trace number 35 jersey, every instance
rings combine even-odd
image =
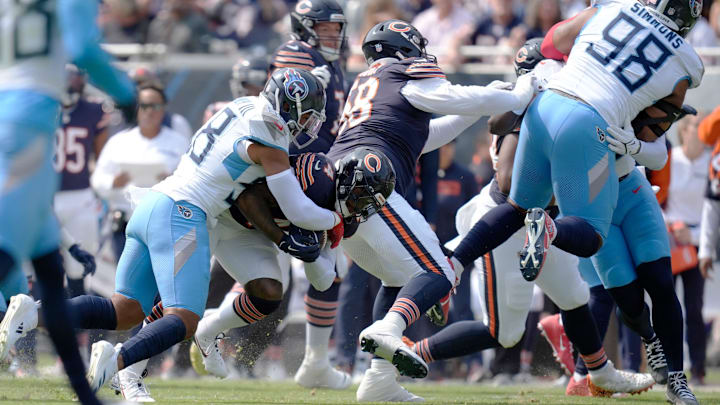
[[[698,86],[704,73],[702,61],[691,46],[679,35],[661,23],[639,2],[605,2],[597,6],[598,10],[582,29],[575,42],[565,68],[551,79],[547,86],[579,97],[594,107],[609,124],[623,126],[626,121],[634,118],[640,111],[671,94],[677,83],[684,79],[689,80],[691,89]]]
[[[273,109],[267,100],[261,96],[239,98],[227,104],[225,108],[214,115],[193,137],[190,149],[182,158],[175,172],[165,180],[153,187],[154,190],[164,193],[176,201],[185,200],[203,209],[209,218],[213,218],[228,208],[245,186],[266,175],[262,166],[252,162],[247,153],[248,145],[256,143],[282,150],[287,153],[289,145],[289,132],[284,121]]]

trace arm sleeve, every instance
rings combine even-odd
[[[87,72],[93,84],[108,94],[119,104],[132,102],[135,97],[134,85],[127,75],[111,65],[112,59],[100,46],[101,35],[95,22],[98,14],[98,1],[76,0],[59,1],[58,8],[58,18],[64,47],[73,63]]]
[[[422,153],[427,153],[437,149],[453,140],[478,120],[480,116],[464,115],[451,115],[430,120],[429,135]]]
[[[639,153],[632,156],[639,164],[653,170],[659,170],[664,167],[668,159],[668,151],[665,140],[665,134],[653,142],[649,142],[641,141],[642,145]]]
[[[301,228],[311,230],[319,231],[332,229],[339,221],[338,215],[331,211],[318,206],[304,194],[291,168],[279,173],[266,177],[268,187],[278,203],[280,208],[290,222]]]
[[[718,243],[718,239],[720,235],[720,201],[708,199],[706,198],[704,201],[701,221],[698,258],[712,258]]]
[[[331,286],[336,276],[335,267],[337,255],[338,253],[330,248],[329,241],[321,251],[320,255],[314,262],[304,263],[304,266],[306,277],[313,287],[319,291],[325,291]]]
[[[427,79],[408,81],[401,91],[410,104],[423,111],[438,114],[448,115],[457,114],[461,115],[484,116],[502,113],[512,110],[525,109],[527,102],[520,95],[513,91],[501,90],[479,86],[469,86],[455,85],[443,78],[429,78]]]

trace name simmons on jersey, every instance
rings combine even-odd
[[[645,8],[641,3],[634,3],[631,7],[630,11],[649,23],[653,28],[667,40],[674,49],[679,49],[684,42],[683,38],[678,34],[653,17]]]

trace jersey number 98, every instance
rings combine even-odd
[[[617,66],[612,72],[623,84],[631,94],[647,83],[656,70],[661,67],[672,53],[663,42],[650,32],[635,48],[635,53],[631,53],[622,61],[617,61]],[[615,19],[611,21],[603,31],[603,39],[615,48],[605,55],[597,52],[591,43],[585,51],[605,66],[611,64],[637,35],[646,30],[643,25],[624,13],[620,13]],[[636,78],[629,78],[627,73],[631,64],[639,64],[644,74]],[[627,32],[621,39],[612,34],[618,32]]]
[[[379,80],[374,77],[369,77],[365,78],[357,78],[350,91],[347,102],[343,110],[341,123],[339,133],[343,133],[346,130],[352,128],[369,119],[372,113],[372,100],[377,94],[379,86]]]

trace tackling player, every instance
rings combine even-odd
[[[327,156],[336,161],[338,173],[338,204],[347,223],[359,224],[356,233],[343,241],[343,247],[350,257],[364,269],[382,280],[383,284],[375,303],[374,318],[376,322],[360,334],[362,348],[379,356],[367,371],[357,393],[358,401],[412,401],[420,398],[401,388],[396,380],[395,366],[404,375],[423,378],[427,373],[427,365],[419,356],[407,349],[401,340],[403,330],[450,291],[457,278],[443,254],[436,236],[420,213],[413,209],[402,196],[413,179],[416,162],[421,153],[433,150],[452,140],[481,116],[511,110],[523,110],[533,95],[533,78],[529,75],[520,79],[512,92],[490,87],[452,85],[432,58],[424,51],[427,41],[411,24],[398,20],[388,20],[371,27],[363,42],[362,49],[369,66],[354,82],[344,109],[339,135]],[[354,171],[359,165],[373,173],[392,169],[397,177],[395,191],[386,197],[373,186],[365,183],[365,176]],[[354,213],[357,203],[371,201],[362,212]],[[430,120],[432,114],[464,114]],[[392,167],[388,169],[379,155],[386,155]]]
[[[298,2],[290,15],[292,39],[278,48],[272,57],[271,70],[281,67],[290,67],[309,70],[323,83],[326,91],[326,120],[317,135],[317,141],[305,135],[297,147],[291,145],[290,154],[298,154],[304,152],[327,153],[338,135],[343,107],[346,97],[344,76],[340,64],[342,48],[346,40],[346,18],[340,5],[334,0],[304,0]],[[351,380],[348,374],[334,369],[328,374],[328,358],[327,349],[337,313],[340,276],[332,286],[324,291],[318,291],[311,282],[304,298],[306,313],[306,347],[304,359],[294,378],[298,384],[308,388],[325,387],[344,389],[350,385]]]
[[[99,35],[96,20],[98,3],[81,0],[59,0],[55,2],[31,0],[22,2],[3,0],[0,5],[0,135],[0,209],[3,213],[0,223],[0,284],[20,270],[19,263],[26,259],[32,259],[40,287],[46,323],[57,352],[63,361],[71,383],[82,403],[99,404],[83,377],[83,367],[72,328],[67,327],[70,323],[63,298],[63,279],[62,258],[58,250],[59,240],[57,223],[52,213],[52,199],[58,185],[58,177],[52,166],[53,144],[62,95],[65,89],[63,70],[68,60],[87,72],[95,85],[110,95],[129,116],[134,110],[134,93],[131,81],[111,65],[110,59],[98,44]],[[22,301],[23,305],[11,306],[8,313],[34,311],[34,303]],[[1,346],[7,346],[8,334],[0,332],[0,352],[5,353]]]

